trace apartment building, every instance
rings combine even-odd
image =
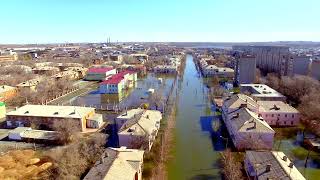
[[[235,79],[234,80],[237,85],[245,83],[253,83],[255,82],[256,74],[256,60],[255,56],[247,54],[237,54],[235,58],[235,62],[234,75]]]
[[[297,126],[299,123],[300,119],[300,115],[299,111],[295,109],[295,108],[282,101],[258,101],[257,103],[259,106],[259,111],[258,109],[259,117],[263,118],[269,125],[274,126],[286,126],[284,127],[291,126]]]
[[[126,120],[125,117],[122,117],[121,121],[124,121],[121,127],[118,132],[119,141],[119,145],[137,149],[142,148],[148,150],[150,150],[157,135],[158,131],[160,127],[160,122],[162,118],[162,115],[160,111],[152,110],[145,110],[137,112],[134,110],[132,111],[135,111],[134,115],[129,117],[129,115]],[[128,110],[128,114],[134,114],[129,111]]]
[[[100,180],[138,180],[142,180],[142,173],[143,161],[144,151],[136,149],[128,149],[125,147],[121,147],[119,148],[107,148],[100,158],[90,170],[84,178],[84,180],[93,180],[91,179]]]
[[[256,62],[257,67],[266,72],[273,72],[277,73],[282,76],[289,76],[293,75],[293,59],[290,54],[289,51],[289,47],[285,46],[262,46],[248,45],[250,46],[242,45],[235,45],[237,46],[233,46],[233,50],[238,51],[249,53],[255,56]]]
[[[264,84],[240,84],[240,91],[241,93],[250,94],[251,97],[256,100],[265,101],[286,101],[286,97],[280,93],[268,86]]]
[[[204,76],[207,77],[212,77],[214,76],[222,78],[233,78],[234,74],[234,70],[230,68],[224,67],[218,67],[214,65],[209,65],[205,67],[202,70]]]
[[[117,70],[112,67],[92,67],[94,68],[89,68],[89,69],[84,79],[90,81],[103,81],[107,79],[109,77],[117,73],[116,71]]]
[[[7,127],[11,128],[20,127],[30,127],[32,123],[41,129],[49,130],[53,128],[55,121],[74,121],[79,131],[86,131],[87,128],[100,128],[103,124],[103,119],[101,114],[96,114],[94,108],[83,107],[77,106],[64,106],[42,105],[32,105],[28,104],[6,114],[6,119]]]
[[[292,161],[282,152],[278,151],[246,151],[244,165],[247,175],[250,180],[256,180],[277,179],[281,179],[302,180],[306,180],[303,176],[299,171],[294,165]]]
[[[127,89],[133,87],[137,80],[137,73],[133,71],[131,71],[125,70],[113,75],[106,80],[100,83],[99,92],[105,94],[119,94],[125,89]]]
[[[227,114],[223,119],[228,131],[232,141],[236,148],[240,150],[247,149],[272,149],[273,146],[273,142],[275,131],[268,125],[269,124],[265,121],[255,113],[251,111],[245,107],[242,107],[238,109]]]

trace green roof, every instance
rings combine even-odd
[[[0,106],[5,106],[5,103],[4,102],[0,102]]]

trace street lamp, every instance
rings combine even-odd
[[[227,149],[228,145],[228,138],[226,138],[222,136],[219,137],[226,141],[226,148],[224,149]]]

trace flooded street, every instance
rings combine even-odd
[[[175,142],[172,154],[173,158],[168,165],[168,175],[169,179],[221,179],[219,164],[219,151],[224,150],[226,143],[220,136],[222,132],[221,122],[218,117],[214,117],[214,108],[209,101],[207,96],[208,94],[208,89],[204,86],[202,76],[201,78],[196,68],[192,55],[187,55],[186,64],[184,75],[179,92],[179,97],[178,108],[176,123]]]

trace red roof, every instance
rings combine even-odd
[[[115,69],[112,67],[103,67],[99,68],[91,68],[87,71],[90,73],[105,73],[109,71]]]
[[[123,80],[125,75],[128,74],[132,74],[136,72],[133,71],[126,70],[122,71],[112,76],[108,79],[100,83],[101,84],[117,84],[122,80]]]

